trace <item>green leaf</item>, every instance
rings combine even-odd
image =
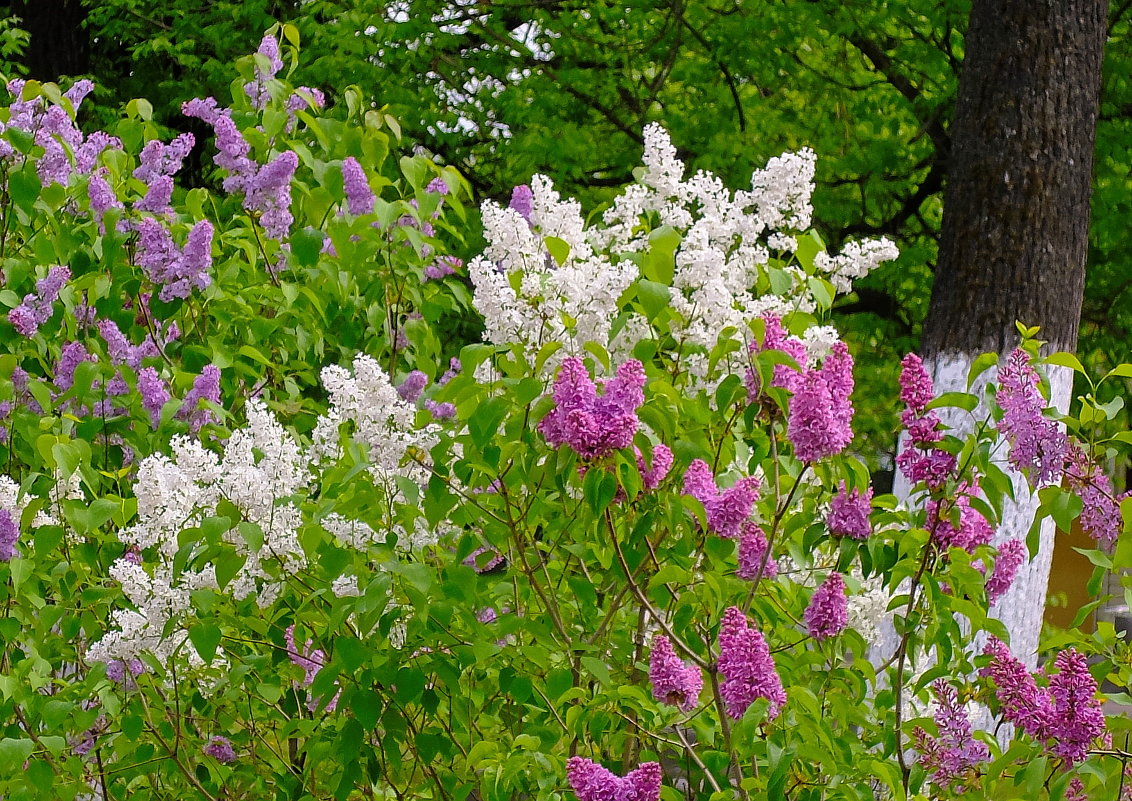
[[[1067,352],[1057,352],[1049,356],[1044,360],[1047,365],[1061,366],[1069,368],[1079,373],[1085,374],[1086,370],[1076,356]]]
[[[966,384],[967,389],[970,390],[979,377],[990,368],[997,365],[999,358],[998,353],[983,353],[976,358],[969,367]]]
[[[199,623],[189,627],[188,638],[200,656],[207,664],[211,664],[213,660],[222,637],[221,629],[218,625],[210,623]]]
[[[552,236],[545,236],[544,243],[548,251],[559,266],[563,266],[568,259],[570,254],[570,248],[569,244],[560,238]]]
[[[468,429],[474,443],[482,449],[488,444],[495,435],[500,424],[508,412],[510,405],[509,401],[503,397],[492,397],[486,399],[479,404],[468,420]]]
[[[963,392],[948,392],[940,395],[931,401],[926,408],[930,410],[939,408],[952,407],[959,408],[969,412],[977,408],[979,401],[975,395]]]
[[[670,288],[664,284],[643,278],[636,282],[637,298],[649,321],[655,320],[669,305],[671,298]]]

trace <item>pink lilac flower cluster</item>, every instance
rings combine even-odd
[[[637,449],[636,454],[637,465],[641,476],[643,490],[650,491],[655,490],[668,474],[674,462],[672,451],[665,444],[658,444],[653,447],[651,457],[651,466],[646,466],[643,454]]]
[[[1105,733],[1104,713],[1096,697],[1097,684],[1088,670],[1085,656],[1071,648],[1062,651],[1055,657],[1053,667],[1057,671],[1048,677],[1048,687],[1041,687],[1004,644],[993,637],[983,651],[992,658],[979,674],[990,679],[1004,717],[1034,739],[1042,742],[1053,755],[1075,763],[1085,759],[1090,744]]]
[[[174,186],[173,175],[180,169],[184,159],[191,151],[196,142],[192,133],[183,133],[167,144],[155,139],[148,142],[141,151],[139,158],[140,164],[133,172],[134,177],[146,184],[146,193],[142,199],[134,203],[134,210],[160,215],[172,215],[171,200]]]
[[[585,758],[576,756],[568,759],[566,765],[567,779],[579,801],[659,801],[662,772],[660,765],[655,762],[643,763],[623,777],[618,776],[599,764]]]
[[[734,719],[740,719],[755,700],[762,698],[769,702],[768,717],[773,721],[786,701],[786,694],[764,638],[758,630],[750,626],[744,613],[738,607],[729,607],[724,613],[719,634],[719,649],[718,670],[723,679],[720,686],[720,692],[727,714]]]
[[[211,247],[214,227],[206,220],[201,220],[190,230],[183,250],[176,247],[170,234],[156,218],[146,216],[137,225],[139,234],[137,261],[149,280],[161,286],[159,297],[165,303],[177,298],[186,299],[194,289],[204,289],[212,283],[208,272],[212,263]]]
[[[844,536],[857,540],[865,540],[871,535],[871,525],[869,517],[871,511],[872,489],[868,488],[863,494],[859,489],[848,490],[845,481],[841,481],[838,492],[833,497],[826,522],[831,534],[838,537]]]
[[[743,523],[739,536],[737,577],[746,580],[753,580],[759,576],[761,571],[762,576],[769,579],[777,576],[778,568],[776,561],[772,555],[768,554],[769,543],[763,529],[752,521],[748,520]]]
[[[663,635],[658,635],[654,638],[650,658],[650,678],[654,698],[664,703],[679,707],[685,711],[689,711],[695,707],[703,687],[703,678],[700,669],[694,665],[687,665],[677,656],[669,639]]]
[[[270,95],[267,90],[267,84],[284,67],[280,55],[279,42],[271,35],[265,35],[262,39],[256,54],[262,58],[256,60],[254,80],[245,84],[243,88],[253,107],[258,110],[263,110],[267,105],[270,99]],[[266,68],[262,65],[266,61]]]
[[[469,556],[464,559],[463,564],[474,569],[476,572],[481,574],[489,572],[504,564],[506,560],[502,554],[492,548],[484,547],[479,547],[472,552]]]
[[[754,477],[741,478],[730,488],[719,491],[708,463],[696,458],[689,466],[684,477],[684,493],[700,501],[705,509],[709,531],[726,538],[733,539],[739,537],[744,522],[748,520],[759,494],[759,480]]]
[[[236,760],[237,756],[229,740],[222,736],[213,736],[204,747],[203,751],[206,755],[216,759],[219,763],[227,764]]]
[[[837,342],[819,369],[807,369],[796,384],[788,415],[787,436],[793,445],[795,456],[803,462],[812,462],[840,453],[852,440],[851,422],[854,410],[850,398],[854,384],[852,373],[853,361],[844,342]]]
[[[1082,530],[1094,538],[1101,548],[1109,549],[1113,547],[1123,528],[1120,501],[1132,495],[1132,491],[1117,495],[1109,477],[1081,448],[1075,446],[1070,449],[1069,463],[1065,475],[1067,486],[1077,493],[1083,503],[1079,520]]]
[[[1030,356],[1020,349],[1015,349],[998,371],[999,388],[995,397],[1004,414],[996,427],[1009,443],[1008,461],[1015,469],[1027,475],[1032,486],[1037,487],[1059,483],[1064,469],[1069,450],[1069,440],[1057,423],[1043,416],[1044,400],[1039,391],[1039,376],[1030,363]]]
[[[423,273],[426,280],[440,280],[447,276],[455,274],[458,269],[463,266],[463,261],[457,257],[451,256],[441,256],[435,261],[424,268]]]
[[[956,468],[956,457],[934,445],[944,439],[940,419],[936,413],[926,408],[934,396],[932,381],[919,357],[914,354],[909,354],[903,359],[900,379],[901,399],[906,406],[901,419],[907,434],[904,448],[897,458],[897,466],[911,483],[924,482],[932,491],[940,489]]]
[[[934,780],[941,785],[948,785],[963,778],[975,767],[989,759],[990,753],[987,745],[973,738],[971,724],[964,706],[959,702],[956,690],[944,680],[938,679],[931,685],[936,707],[934,719],[938,733],[934,738],[919,726],[913,732],[913,739],[919,755],[918,762],[927,770],[932,772]]]
[[[12,309],[8,315],[9,321],[20,335],[26,337],[34,336],[40,326],[50,319],[54,312],[54,305],[64,287],[71,277],[70,267],[57,265],[50,268],[47,275],[36,282],[36,292],[25,295],[21,304]]]
[[[976,491],[975,486],[965,482],[958,487],[953,501],[949,499],[934,499],[927,502],[926,513],[927,517],[926,528],[932,536],[933,541],[943,548],[958,547],[972,554],[978,546],[990,543],[994,532],[990,524],[980,512],[969,505]],[[954,520],[957,515],[958,525]]]
[[[986,579],[986,591],[989,605],[994,605],[998,600],[1011,586],[1019,569],[1025,560],[1027,553],[1025,543],[1019,539],[1013,539],[998,545],[998,552],[991,575]]]
[[[845,584],[842,575],[833,571],[826,580],[813,594],[804,614],[804,621],[810,635],[817,640],[824,640],[838,635],[845,629],[848,619],[848,608]]]
[[[539,430],[551,446],[567,445],[583,459],[594,461],[630,445],[639,425],[636,410],[644,401],[645,372],[640,362],[631,359],[619,367],[616,376],[603,382],[603,394],[598,395],[596,386],[590,378],[582,359],[568,356],[563,361],[554,386],[555,407],[538,425]]]
[[[8,510],[0,509],[0,562],[8,562],[17,554],[16,546],[19,538],[19,529],[18,524]]]
[[[768,314],[763,317],[765,328],[762,344],[751,342],[749,349],[752,354],[767,351],[778,351],[791,357],[801,369],[805,369],[807,362],[807,355],[805,346],[801,339],[788,334],[778,316]],[[793,367],[785,364],[776,364],[773,369],[771,387],[781,388],[792,392],[796,390],[802,378],[802,373]],[[745,377],[745,383],[748,393],[748,402],[754,402],[761,390],[757,373],[748,367]]]

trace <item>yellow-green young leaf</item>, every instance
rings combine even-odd
[[[1044,360],[1046,364],[1051,365],[1066,367],[1083,374],[1086,372],[1084,367],[1075,355],[1067,352],[1058,352],[1051,355]]]
[[[570,253],[570,248],[569,244],[560,238],[552,236],[545,236],[544,243],[549,253],[555,260],[560,267],[568,260]]]

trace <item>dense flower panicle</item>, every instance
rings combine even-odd
[[[754,580],[762,569],[762,576],[769,579],[776,577],[778,570],[777,563],[773,556],[767,553],[769,544],[763,529],[752,521],[746,521],[742,527],[739,539],[738,554],[738,577],[745,580]]]
[[[643,402],[644,372],[641,362],[630,360],[620,366],[615,377],[604,382],[601,396],[579,357],[567,357],[563,362],[554,386],[555,408],[539,423],[539,430],[551,446],[567,445],[585,459],[598,459],[630,445],[639,425],[636,410]]]
[[[286,238],[293,220],[290,209],[291,201],[291,181],[298,164],[298,155],[293,151],[285,151],[259,170],[253,179],[247,183],[244,207],[251,212],[261,212],[260,221],[269,237],[281,239]]]
[[[788,416],[787,435],[794,447],[795,455],[801,461],[812,462],[841,452],[852,440],[851,424],[853,408],[849,397],[853,388],[852,368],[853,362],[844,343],[838,342],[820,369],[807,369],[796,385]]]
[[[428,382],[428,378],[426,374],[419,370],[413,370],[408,375],[397,389],[398,395],[404,400],[409,403],[415,403],[426,386]]]
[[[1002,642],[992,638],[983,653],[992,657],[990,664],[980,670],[980,675],[990,678],[1005,719],[1016,725],[1036,740],[1043,741],[1052,754],[1075,763],[1083,760],[1091,743],[1105,734],[1105,721],[1100,703],[1096,698],[1097,684],[1088,670],[1086,658],[1074,649],[1067,649],[1056,655],[1053,665],[1057,672],[1049,676],[1048,688],[1039,687],[1033,678]]]
[[[913,353],[908,353],[902,361],[902,370],[899,381],[900,385],[900,399],[914,414],[919,415],[925,411],[926,407],[934,398],[934,389],[932,380],[923,365],[921,358]]]
[[[1112,548],[1123,529],[1123,521],[1120,509],[1120,502],[1132,493],[1117,494],[1108,475],[1080,447],[1072,447],[1066,477],[1068,486],[1077,493],[1083,503],[1079,519],[1082,530],[1094,538],[1100,547],[1106,549]]]
[[[1026,557],[1026,545],[1021,539],[1013,539],[999,545],[998,552],[992,572],[986,582],[986,589],[989,605],[995,604],[1000,597],[1009,589]]]
[[[202,406],[199,402],[203,400],[216,404],[220,404],[220,379],[221,373],[219,368],[211,364],[205,366],[202,371],[194,380],[191,390],[185,395],[180,409],[177,414],[178,419],[187,420],[190,424],[190,429],[195,435],[204,425],[217,422],[213,411]]]
[[[237,756],[230,742],[227,738],[220,736],[214,736],[209,741],[203,750],[205,754],[224,764],[230,763],[236,760]]]
[[[651,466],[646,466],[643,455],[638,450],[637,455],[637,465],[640,472],[642,483],[642,488],[647,491],[655,490],[668,474],[674,462],[672,451],[665,444],[658,444],[653,447],[651,457]]]
[[[695,707],[703,686],[703,678],[700,669],[694,665],[686,665],[676,654],[669,639],[663,635],[658,635],[654,638],[650,658],[650,678],[654,699],[678,707],[688,712]]]
[[[934,717],[939,737],[932,737],[919,726],[914,733],[915,746],[920,755],[918,760],[925,769],[931,771],[936,782],[942,785],[947,785],[962,778],[973,768],[989,759],[990,753],[987,745],[973,738],[971,724],[964,706],[959,702],[956,690],[943,680],[938,678],[932,685],[936,709]]]
[[[13,517],[12,512],[7,509],[0,509],[0,562],[8,562],[16,555],[16,544],[19,538],[19,530],[17,522]]]
[[[245,84],[243,88],[253,107],[258,110],[263,110],[267,105],[270,99],[270,95],[267,90],[267,82],[274,78],[283,65],[280,55],[279,45],[274,36],[265,35],[262,39],[256,54],[262,58],[256,60],[254,80]],[[266,60],[266,69],[262,64]]]
[[[117,683],[129,686],[131,685],[131,680],[141,675],[146,672],[146,666],[141,660],[136,658],[125,660],[114,660],[106,664],[106,674],[108,678]]]
[[[813,594],[804,614],[804,620],[811,636],[818,640],[822,640],[838,635],[845,629],[848,618],[848,609],[846,591],[843,578],[838,572],[832,572],[826,580]]]
[[[138,373],[137,380],[138,390],[142,400],[143,408],[149,413],[152,425],[156,429],[160,423],[161,409],[171,398],[164,381],[153,367],[144,367]]]
[[[575,756],[568,759],[566,765],[567,779],[579,801],[659,801],[662,773],[659,763],[654,762],[643,763],[624,777],[620,777],[598,764],[588,759]]]
[[[803,371],[807,365],[808,357],[804,341],[789,334],[782,325],[780,316],[767,314],[762,316],[765,326],[765,332],[761,346],[753,341],[748,348],[753,353],[771,350],[783,352],[790,356]],[[787,364],[775,364],[770,386],[786,389],[792,393],[796,390],[802,378],[802,373]],[[760,392],[757,375],[753,369],[747,368],[745,380],[749,402],[753,402]]]
[[[1092,742],[1104,734],[1106,725],[1101,705],[1096,697],[1098,686],[1088,669],[1085,656],[1071,648],[1060,652],[1054,659],[1054,667],[1058,671],[1049,678],[1049,693],[1052,703],[1051,725],[1052,753],[1075,763],[1086,759],[1088,749]]]
[[[423,273],[426,280],[440,280],[447,276],[455,274],[458,268],[463,267],[463,261],[457,257],[451,256],[441,256],[435,261],[424,268]]]
[[[723,678],[719,690],[728,715],[738,720],[756,699],[765,698],[769,701],[768,716],[773,721],[786,701],[786,694],[764,638],[758,630],[750,626],[744,613],[738,607],[729,607],[724,613],[720,629],[718,671]]]
[[[140,345],[132,345],[121,331],[117,324],[111,320],[104,318],[97,321],[97,327],[106,345],[107,352],[113,364],[125,364],[135,371],[139,369],[144,359],[159,356],[161,351],[150,336]]]
[[[509,208],[517,212],[526,221],[530,224],[533,206],[533,193],[529,185],[524,184],[518,185],[513,188],[509,204]]]
[[[71,277],[70,267],[57,265],[50,268],[47,275],[36,282],[36,292],[25,295],[21,304],[9,312],[9,321],[21,336],[32,337],[38,330],[39,326],[44,324],[54,314],[54,306],[63,288]]]
[[[998,371],[999,388],[995,397],[1004,414],[997,426],[999,431],[1010,443],[1008,459],[1013,467],[1027,476],[1034,487],[1059,483],[1069,451],[1068,437],[1057,423],[1043,416],[1044,400],[1039,391],[1039,377],[1029,362],[1029,356],[1022,349],[1015,349]]]
[[[869,518],[871,509],[872,489],[868,488],[863,494],[859,489],[847,490],[846,482],[842,481],[837,492],[831,501],[831,508],[825,520],[832,536],[846,536],[856,540],[866,540],[871,535],[871,524]]]
[[[211,283],[209,272],[212,262],[211,250],[213,227],[209,221],[203,220],[196,223],[189,233],[183,251],[177,248],[168,232],[156,218],[146,216],[138,224],[139,235],[137,261],[150,281],[162,285],[158,296],[164,303],[176,298],[187,298],[194,289],[206,289]]]
[[[422,407],[429,412],[437,419],[450,419],[456,416],[457,410],[454,404],[450,402],[440,402],[430,399],[425,399],[422,403]]]
[[[1080,777],[1074,776],[1070,780],[1066,787],[1064,801],[1089,801],[1089,797],[1085,791],[1084,785]],[[1123,801],[1123,792],[1122,798],[1117,801]]]
[[[81,342],[72,341],[65,344],[61,350],[60,357],[56,364],[53,378],[56,388],[61,392],[69,390],[73,383],[75,370],[83,361],[97,361],[96,357],[88,352]]]
[[[101,223],[103,217],[108,210],[112,208],[123,209],[123,205],[106,179],[108,172],[104,169],[100,169],[90,175],[88,183],[88,197],[90,201],[90,208],[94,213],[97,220]]]
[[[697,499],[704,505],[709,530],[722,537],[733,539],[740,535],[741,527],[750,517],[753,507],[759,496],[759,480],[753,476],[740,479],[731,487],[719,492],[710,467],[702,460],[696,459],[689,466],[684,478],[684,493]]]
[[[343,160],[342,169],[344,184],[344,189],[350,214],[356,216],[371,214],[374,209],[376,197],[369,185],[364,169],[354,157],[347,157]]]
[[[931,533],[933,541],[942,548],[957,547],[972,553],[978,546],[991,543],[994,532],[992,526],[980,512],[970,506],[970,501],[976,490],[970,483],[964,483],[957,488],[954,503],[943,500],[934,499],[929,501],[926,508],[927,516],[926,528]],[[958,526],[952,521],[952,509],[958,509]]]

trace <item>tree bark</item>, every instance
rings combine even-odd
[[[1008,353],[1019,341],[1016,322],[1038,327],[1052,350],[1075,349],[1084,285],[1094,146],[1108,0],[975,0],[972,7],[954,120],[938,265],[923,337],[923,356],[939,392],[965,390],[969,365],[982,352]],[[993,610],[1010,632],[1013,651],[1032,667],[1035,663],[1053,546],[1053,521],[1043,522],[1038,551]],[[1017,502],[1006,504],[995,543],[1028,536],[1038,503],[1019,474],[1014,476]],[[1051,371],[1051,402],[1065,412],[1071,393],[1071,374],[1062,367]]]
[[[32,79],[55,82],[62,75],[75,76],[90,72],[90,39],[83,27],[86,17],[86,9],[81,0],[12,0],[12,13],[21,19],[21,27],[29,33],[29,42],[22,61]]]

